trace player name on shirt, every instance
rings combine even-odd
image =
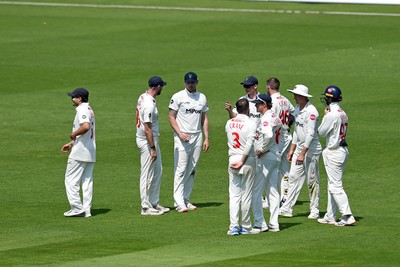
[[[229,124],[229,128],[232,129],[237,128],[235,129],[240,129],[240,130],[242,129],[244,125],[243,125],[241,120],[238,120],[232,119],[230,123]]]

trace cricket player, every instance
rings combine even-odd
[[[280,119],[282,123],[282,129],[281,134],[284,139],[285,143],[282,152],[281,160],[279,168],[279,172],[280,186],[280,202],[281,204],[285,202],[287,197],[288,189],[289,170],[290,168],[289,162],[287,158],[292,139],[290,132],[290,122],[293,121],[294,108],[290,101],[279,92],[280,82],[278,78],[272,77],[267,80],[266,86],[267,92],[271,97],[272,101],[272,112],[277,115]]]
[[[195,210],[198,208],[190,202],[190,197],[193,189],[196,167],[200,156],[201,150],[208,151],[209,145],[208,117],[207,115],[208,107],[207,100],[205,95],[197,91],[197,85],[198,83],[197,74],[193,72],[189,72],[184,75],[185,89],[174,94],[171,99],[169,106],[169,121],[174,133],[174,204],[178,212],[186,212],[189,210]],[[204,134],[204,141],[203,143],[202,130]]]
[[[281,159],[281,152],[285,144],[284,138],[282,134],[282,123],[278,116],[272,111],[272,98],[267,94],[259,94],[256,100],[254,102],[258,111],[262,115],[260,123],[258,126],[258,137],[260,142],[255,147],[257,158],[256,166],[258,170],[255,174],[261,176],[257,179],[261,181],[261,186],[253,189],[253,200],[257,199],[260,200],[265,187],[266,189],[266,197],[269,204],[270,218],[267,228],[263,214],[262,202],[260,201],[253,205],[254,221],[254,229],[258,229],[261,231],[267,231],[276,232],[280,231],[278,222],[280,198],[278,187],[279,167]]]
[[[285,217],[292,217],[293,207],[297,200],[304,182],[306,178],[307,180],[310,202],[310,210],[309,219],[319,219],[319,196],[320,192],[319,183],[319,159],[322,149],[321,145],[318,139],[317,129],[318,129],[318,110],[313,106],[309,100],[313,96],[309,92],[308,88],[304,85],[298,84],[293,89],[288,91],[294,94],[294,98],[297,104],[295,111],[295,123],[292,142],[288,155],[288,159],[291,164],[289,175],[288,193],[286,201],[281,207],[280,214]]]
[[[72,92],[68,93],[76,109],[76,113],[70,138],[72,140],[61,148],[61,152],[66,153],[71,150],[68,160],[65,175],[65,184],[67,197],[70,205],[70,210],[64,213],[65,217],[81,216],[82,217],[91,217],[91,211],[93,191],[93,170],[96,159],[95,117],[94,112],[88,103],[89,93],[85,88],[77,88]],[[81,185],[83,198],[81,201],[80,192]]]
[[[250,120],[248,116],[249,112],[249,101],[244,98],[237,100],[235,107],[238,113],[235,117],[227,121],[225,128],[227,135],[229,151],[229,165],[228,169],[229,177],[229,197],[230,225],[227,234],[235,236],[241,234],[257,234],[261,232],[252,228],[250,217],[250,212],[252,197],[252,193],[255,171],[255,162],[254,142],[256,134],[256,124]]]
[[[140,152],[141,171],[140,178],[141,215],[161,215],[169,211],[171,209],[161,206],[159,203],[160,190],[162,175],[162,165],[161,154],[159,146],[159,128],[158,119],[159,115],[157,107],[156,96],[160,95],[164,86],[168,84],[160,77],[158,76],[154,76],[149,79],[148,83],[149,87],[146,92],[140,95],[137,102],[136,115],[136,142]]]
[[[348,126],[348,118],[344,110],[340,107],[339,102],[342,101],[342,94],[340,88],[336,86],[328,86],[325,90],[321,99],[327,106],[322,122],[318,129],[319,134],[324,137],[326,137],[326,147],[322,153],[325,167],[328,178],[328,198],[327,211],[324,217],[318,220],[319,223],[326,224],[334,224],[337,226],[346,226],[353,225],[356,221],[351,211],[347,195],[343,188],[342,177],[347,161],[349,152],[347,148],[346,137]],[[339,222],[336,222],[336,213],[338,209],[341,214],[341,218]]]

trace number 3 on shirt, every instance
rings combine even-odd
[[[233,148],[240,148],[241,146],[240,142],[239,141],[239,134],[236,132],[232,132],[233,140]]]

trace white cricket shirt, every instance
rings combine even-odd
[[[70,153],[69,158],[79,161],[86,162],[96,162],[96,152],[95,129],[95,117],[94,113],[92,109],[89,105],[89,103],[81,103],[76,109],[76,113],[73,125],[72,132],[77,130],[83,123],[88,122],[90,125],[90,129],[84,134],[76,137]]]
[[[326,136],[326,147],[329,149],[334,149],[339,147],[340,142],[346,138],[347,131],[348,127],[348,117],[347,115],[337,102],[334,102],[329,105],[330,112],[326,114],[323,118],[322,122],[318,129],[319,134],[322,136]]]
[[[250,110],[249,114],[249,118],[257,125],[258,125],[260,121],[261,115],[257,110],[255,103],[252,102],[250,102],[255,100],[259,94],[258,92],[256,98],[252,99],[249,98],[248,94],[245,95],[239,98],[238,100],[243,99],[247,99],[249,102],[249,110]],[[235,106],[232,111],[237,114],[237,111]]]
[[[317,132],[318,128],[318,118],[319,114],[316,108],[309,101],[301,111],[299,105],[296,106],[294,114],[295,118],[295,123],[293,135],[292,144],[297,144],[297,150],[300,151],[305,147],[309,148],[309,153],[319,153],[323,150],[319,141]]]
[[[269,110],[263,114],[260,121],[257,131],[259,135],[260,142],[257,142],[256,147],[256,151],[264,151],[262,152],[270,151],[275,153],[275,154],[279,153],[284,149],[285,141],[282,133],[283,129],[281,120],[277,116],[272,110]]]
[[[151,123],[152,127],[153,136],[158,138],[159,134],[159,130],[158,119],[159,115],[157,107],[155,98],[150,95],[146,93],[139,96],[137,103],[136,114],[136,137],[140,139],[146,139],[144,123]]]
[[[202,131],[201,121],[202,113],[207,112],[209,108],[207,102],[205,95],[197,91],[190,93],[186,88],[172,95],[172,97],[168,108],[177,112],[176,120],[179,127],[182,132],[191,134],[198,133]]]
[[[230,163],[232,157],[234,162],[236,160],[244,154],[255,157],[254,142],[256,134],[256,130],[257,126],[247,115],[239,114],[235,117],[227,121],[225,128],[227,135],[228,142]]]
[[[294,107],[289,100],[278,92],[271,95],[272,103],[272,109],[271,109],[280,119],[282,123],[282,127],[284,131],[281,133],[284,135],[290,135],[289,126],[290,114],[294,115]]]

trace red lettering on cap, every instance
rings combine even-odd
[[[311,120],[315,120],[316,119],[316,115],[312,114],[311,114],[310,118]]]

